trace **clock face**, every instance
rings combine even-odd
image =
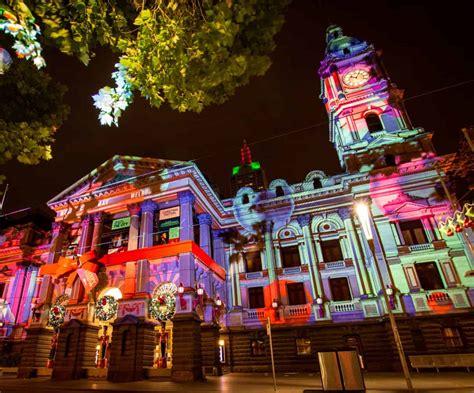
[[[355,69],[344,74],[343,79],[344,84],[350,87],[358,87],[364,85],[368,81],[370,77],[369,72],[363,69]]]

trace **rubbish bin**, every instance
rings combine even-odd
[[[320,367],[323,390],[342,391],[365,391],[365,387],[360,365],[359,358],[356,350],[352,349],[342,349],[338,350],[319,352],[318,357]]]

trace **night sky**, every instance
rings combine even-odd
[[[277,37],[277,50],[272,54],[273,64],[265,76],[253,78],[249,85],[237,89],[236,94],[223,105],[206,108],[201,114],[179,113],[168,108],[152,109],[144,99],[137,98],[121,118],[119,128],[100,126],[91,98],[103,85],[111,84],[110,75],[117,57],[105,51],[99,51],[89,66],[85,67],[76,59],[54,52],[46,52],[47,70],[57,80],[68,86],[67,101],[71,107],[71,115],[59,131],[53,149],[53,159],[36,166],[26,166],[13,162],[1,170],[10,186],[3,212],[41,205],[115,154],[182,160],[200,159],[196,163],[225,196],[229,196],[231,168],[239,163],[239,150],[244,138],[251,144],[254,159],[260,161],[269,179],[283,178],[292,183],[302,181],[310,170],[319,169],[331,175],[340,171],[336,154],[328,140],[327,116],[318,96],[320,92],[317,70],[325,49],[325,29],[330,22],[341,25],[346,34],[365,40],[383,50],[385,64],[394,82],[404,90],[407,98],[474,78],[474,61],[472,39],[472,16],[465,2],[452,2],[450,8],[444,8],[427,1],[336,1],[294,0],[286,15],[286,23]],[[435,132],[434,142],[439,154],[452,152],[456,148],[460,128],[473,124],[473,82],[462,86],[410,100],[406,105],[413,124]],[[298,129],[306,130],[277,137]]]

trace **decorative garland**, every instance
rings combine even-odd
[[[171,283],[163,283],[155,289],[149,306],[149,310],[151,317],[157,320],[164,322],[172,318],[176,311],[176,296],[177,288],[175,284]]]
[[[56,304],[51,307],[48,318],[48,326],[50,326],[54,328],[59,328],[64,322],[66,310],[64,306],[60,304]]]
[[[97,300],[96,304],[96,308],[95,310],[96,316],[99,320],[104,322],[109,320],[113,318],[117,315],[118,307],[118,302],[114,297],[109,295],[105,295]]]

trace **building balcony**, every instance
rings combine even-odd
[[[401,245],[397,247],[399,255],[400,254],[405,254],[421,252],[432,251],[446,248],[446,242],[443,240],[435,240],[434,242],[428,243],[409,245]]]
[[[329,270],[340,269],[348,267],[353,266],[353,260],[350,258],[345,258],[347,259],[337,261],[323,262],[320,263],[320,270]]]
[[[329,302],[329,311],[331,315],[331,319],[335,322],[342,322],[362,320],[364,319],[364,312],[362,309],[362,305],[358,299],[354,299],[349,301],[333,301]]]
[[[419,313],[427,313],[442,314],[456,310],[463,311],[470,307],[471,307],[466,289],[462,287],[457,287],[455,288],[428,290],[422,290],[418,292],[413,292],[407,295],[411,299],[405,300],[406,312],[410,314]]]
[[[307,319],[310,316],[311,312],[311,305],[309,304],[303,304],[301,305],[287,305],[283,306],[283,314],[284,318],[303,318]]]

